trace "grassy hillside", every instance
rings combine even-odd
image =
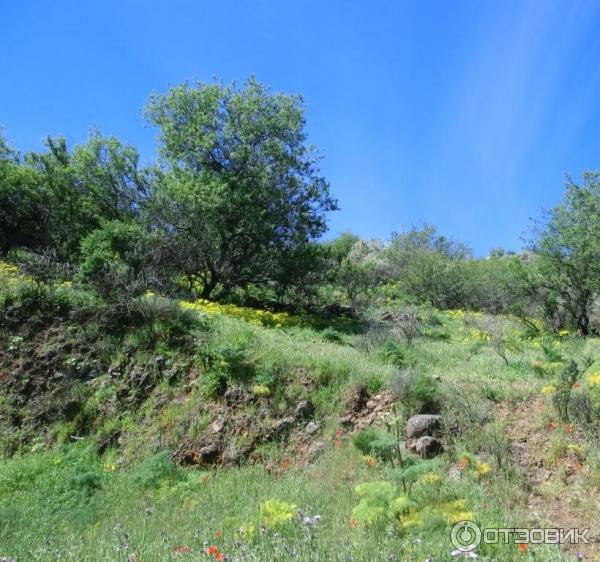
[[[386,319],[391,307],[374,307],[364,319],[300,317],[201,302],[183,305],[149,295],[132,321],[116,330],[102,305],[66,286],[42,302],[5,298],[0,337],[0,435],[4,456],[0,463],[0,556],[18,560],[340,560],[453,560],[450,529],[456,521],[473,520],[483,527],[598,527],[599,453],[595,416],[600,363],[589,365],[582,358],[600,356],[600,342],[568,335],[550,336],[510,319],[493,319],[474,313],[421,309],[417,337],[409,344]],[[481,544],[475,551],[481,560],[594,560],[600,555],[595,544],[570,546]],[[403,445],[405,420],[417,413],[441,414],[443,454],[423,461],[403,449],[397,458],[395,444]],[[561,416],[560,403],[570,359],[578,361],[565,415]],[[375,436],[363,427],[379,427]]]

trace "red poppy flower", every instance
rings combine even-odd
[[[223,535],[223,531],[219,530],[218,530],[214,533],[214,537],[217,538],[221,538]]]
[[[208,549],[208,554],[213,556],[219,553],[217,547],[213,546],[210,546]]]
[[[223,559],[223,554],[222,552],[218,552],[215,556],[215,560],[220,561],[224,560]]]
[[[525,543],[520,543],[518,546],[519,551],[523,553],[527,551],[528,547],[529,546]]]
[[[353,529],[354,528],[358,527],[359,523],[358,520],[354,519],[352,519],[350,525]]]

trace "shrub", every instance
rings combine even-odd
[[[415,338],[420,334],[422,326],[422,321],[417,307],[411,306],[404,309],[398,312],[395,312],[390,315],[390,320],[392,325],[391,330],[392,334],[405,340],[408,345],[411,346]]]
[[[146,459],[138,466],[133,475],[133,480],[134,484],[142,489],[153,488],[157,488],[162,481],[174,477],[177,473],[177,468],[173,461],[169,452],[163,451]]]
[[[397,367],[405,367],[409,365],[412,359],[411,355],[404,345],[398,342],[392,341],[386,341],[377,351],[377,355],[386,362]]]
[[[403,408],[406,415],[410,415],[418,413],[436,413],[439,409],[438,383],[430,375],[426,375],[412,369],[404,369],[397,372],[392,379],[391,386]]]
[[[270,499],[260,505],[260,521],[269,529],[276,529],[286,524],[294,517],[296,510],[296,505],[275,499]]]
[[[385,382],[382,376],[376,373],[373,373],[368,376],[365,381],[365,385],[370,394],[376,394],[380,392],[384,386]]]
[[[584,368],[580,368],[575,361],[570,360],[568,364],[563,370],[556,386],[556,390],[552,396],[552,402],[561,421],[566,422],[570,421],[570,411],[572,408],[571,400],[573,388],[577,382],[591,363],[591,360],[586,360],[586,364]]]
[[[81,245],[82,260],[79,269],[79,279],[85,286],[89,287],[108,302],[125,309],[128,314],[132,300],[151,290],[161,289],[163,293],[170,287],[169,274],[161,255],[161,244],[156,235],[148,233],[140,224],[113,221],[105,223],[100,229],[94,231],[85,238]]]
[[[330,327],[323,330],[320,334],[322,339],[328,342],[333,343],[343,344],[344,340],[341,334],[334,329]]]

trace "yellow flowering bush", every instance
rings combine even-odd
[[[294,326],[299,323],[299,318],[291,315],[286,312],[275,313],[270,311],[238,306],[233,304],[223,304],[210,301],[203,299],[198,299],[194,301],[181,301],[181,306],[186,309],[196,310],[210,315],[219,314],[233,316],[241,319],[251,324],[269,327],[280,328]]]
[[[21,282],[25,281],[29,281],[30,279],[20,273],[18,267],[12,264],[0,261],[0,288],[9,289],[13,289]]]

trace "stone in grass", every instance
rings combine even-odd
[[[430,414],[420,414],[413,416],[407,421],[406,430],[407,439],[415,439],[425,435],[433,435],[440,430],[441,424],[441,416]]]
[[[435,437],[427,436],[421,436],[414,444],[414,452],[422,458],[426,459],[431,458],[437,455],[443,451],[443,447],[441,441]]]

